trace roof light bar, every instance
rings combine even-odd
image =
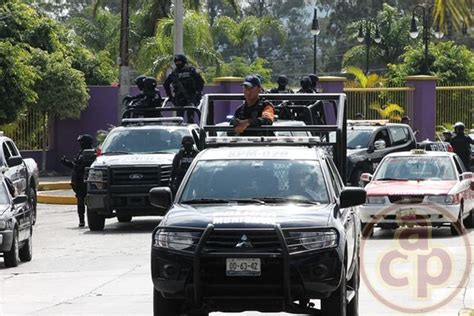
[[[183,119],[182,117],[163,117],[161,118],[130,118],[122,119],[121,125],[128,125],[135,124],[139,125],[152,124],[167,123],[182,124],[184,120]]]
[[[389,123],[389,120],[347,120],[347,124],[353,126],[384,126]]]

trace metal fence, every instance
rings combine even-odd
[[[20,150],[41,150],[42,148],[44,128],[43,127],[46,122],[43,114],[38,109],[30,109],[27,111],[20,113],[16,121],[12,123],[0,126],[0,130],[3,131],[4,135],[12,139]]]
[[[379,111],[372,108],[377,107],[381,110],[387,109],[388,104],[396,104],[403,109],[402,113],[395,112],[387,113],[388,115],[387,119],[391,119],[391,121],[399,121],[403,115],[413,116],[413,95],[414,88],[404,87],[389,87],[385,88],[344,88],[347,98],[348,119],[354,119],[356,113],[362,113],[366,119],[379,119],[383,118]]]
[[[436,126],[440,126],[442,125],[448,128],[456,122],[460,121],[464,123],[467,128],[474,128],[474,87],[473,82],[469,84],[459,84],[448,86],[440,86],[436,87],[437,99]]]

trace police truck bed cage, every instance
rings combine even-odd
[[[201,148],[210,147],[231,146],[311,146],[324,147],[329,150],[344,182],[345,181],[346,139],[346,94],[261,94],[262,99],[270,101],[286,101],[295,104],[302,102],[310,105],[319,104],[325,118],[326,125],[286,126],[263,126],[245,129],[249,131],[258,131],[268,136],[250,136],[214,137],[216,132],[233,132],[234,128],[230,126],[215,126],[215,114],[216,107],[226,106],[230,109],[231,104],[237,105],[235,101],[243,102],[244,94],[208,94],[203,97],[201,112],[201,119],[200,123],[201,129]],[[276,137],[272,134],[279,131],[302,132],[309,132],[315,137],[304,137],[292,136]],[[328,137],[331,132],[336,137]],[[221,120],[225,122],[225,115]]]
[[[144,116],[148,118],[161,117],[163,113],[175,112],[175,113],[183,111],[191,111],[195,113],[201,118],[201,111],[195,107],[190,106],[188,107],[154,107],[148,108],[130,107],[126,108],[126,109],[122,115],[122,119],[137,118]]]
[[[156,118],[128,118],[122,119],[121,124],[122,126],[143,125],[161,125],[159,124],[165,125],[167,124],[180,125],[184,122],[182,117],[158,117]]]

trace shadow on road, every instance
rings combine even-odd
[[[434,239],[441,238],[459,238],[459,236],[452,236],[449,226],[440,228],[426,227],[420,227],[406,228],[406,227],[395,229],[375,229],[373,236],[369,239],[378,240],[382,240],[393,239],[396,237],[404,236],[408,239],[410,235],[415,235],[417,234],[422,236],[426,234],[426,229],[430,230],[428,233],[430,238]],[[465,229],[467,235],[474,230],[473,229]],[[400,235],[401,230],[407,230],[404,234]]]
[[[111,219],[105,222],[106,224],[103,231],[90,231],[86,226],[84,233],[85,234],[105,235],[110,234],[124,234],[122,233],[132,234],[139,233],[137,234],[146,233],[151,233],[154,229],[160,222],[161,219],[134,219],[128,223],[122,223],[116,222],[116,219]]]

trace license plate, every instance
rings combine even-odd
[[[226,258],[226,276],[261,276],[261,258]]]
[[[415,220],[416,218],[416,211],[413,209],[402,209],[397,212],[397,217],[403,220]]]

